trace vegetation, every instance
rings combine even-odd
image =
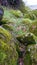
[[[4,15],[3,15],[3,19],[2,20],[0,20],[0,65],[19,65],[17,64],[20,53],[21,50],[20,50],[20,47],[24,46],[23,47],[26,47],[24,48],[24,56],[23,56],[23,59],[24,59],[24,65],[36,65],[37,64],[37,13],[36,14],[37,10],[30,10],[30,9],[28,9],[28,7],[25,7],[24,10],[21,8],[22,9],[21,11],[20,10],[17,10],[18,9],[14,10],[14,9],[10,9],[3,6],[2,8],[4,9]],[[23,11],[22,10],[23,10]]]

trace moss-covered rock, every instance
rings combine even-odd
[[[13,9],[11,9],[10,10],[6,8],[3,8],[4,9],[4,16],[3,16],[3,19],[0,22],[1,25],[0,25],[0,59],[1,61],[0,62],[1,65],[5,65],[6,64],[6,65],[17,65],[17,59],[18,59],[18,51],[21,51],[19,49],[20,44],[22,48],[22,45],[26,46],[27,49],[26,49],[26,55],[24,55],[24,64],[26,64],[26,65],[32,65],[32,56],[31,55],[33,55],[34,58],[33,59],[35,59],[35,61],[37,61],[36,55],[37,56],[37,53],[35,52],[35,50],[37,50],[37,49],[35,49],[35,45],[37,46],[36,44],[37,44],[37,20],[35,21],[34,18],[36,18],[33,16],[33,14],[29,13],[28,14],[23,13],[21,11],[18,10],[13,10]],[[31,48],[32,50],[30,51],[30,49],[29,48]],[[34,54],[33,54],[33,51],[34,51]],[[25,14],[25,16],[23,14]],[[30,46],[32,46],[32,48]],[[28,16],[26,17],[26,16]],[[28,11],[27,11],[28,12]],[[35,45],[34,44],[35,44]],[[34,46],[34,47],[33,46]],[[25,50],[25,49],[24,49]],[[20,54],[20,53],[19,53]]]
[[[37,64],[37,44],[33,44],[35,45],[28,45],[28,47],[27,48],[30,53],[31,58],[32,60],[32,64],[35,64],[33,65]]]
[[[9,24],[5,24],[3,25],[2,25],[6,30],[13,31],[13,26],[7,25]]]
[[[37,20],[34,20],[31,24],[29,29],[31,33],[33,33],[36,37],[37,35]]]
[[[10,13],[15,16],[18,17],[23,17],[23,13],[21,11],[17,10],[10,10]]]
[[[24,13],[24,18],[28,18],[32,20],[35,20],[36,18],[35,14],[31,13],[33,12],[29,12],[25,14]]]
[[[16,50],[16,47],[14,43],[12,43],[12,45],[6,43],[0,39],[0,64],[5,65],[3,64],[12,65],[16,65],[17,64],[18,54]]]
[[[0,39],[5,40],[3,41],[8,42],[11,38],[11,33],[10,35],[9,31],[5,30],[4,28],[0,27]]]
[[[37,39],[35,42],[34,35],[30,34],[32,33],[27,33],[25,34],[24,34],[20,36],[17,37],[18,40],[22,43],[26,45],[35,44],[36,44]],[[35,37],[35,38],[36,38],[37,37]]]

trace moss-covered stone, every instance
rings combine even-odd
[[[13,9],[11,9],[10,10],[6,8],[3,8],[4,9],[4,16],[3,16],[3,19],[0,22],[1,25],[0,25],[0,59],[1,60],[0,63],[1,65],[17,65],[17,59],[18,59],[18,51],[20,51],[19,47],[21,45],[22,48],[22,45],[26,46],[27,49],[26,49],[26,55],[24,55],[24,63],[25,65],[32,65],[32,60],[35,59],[36,62],[37,62],[37,52],[36,52],[37,48],[35,49],[35,48],[37,45],[36,45],[37,44],[37,20],[36,21],[34,20],[36,18],[34,17],[35,15],[31,14],[31,13],[26,14],[21,12],[21,11],[18,10],[13,10]],[[25,14],[24,16],[23,14]],[[31,46],[32,46],[32,49]],[[31,50],[30,50],[31,47]],[[34,44],[36,44],[34,45]],[[28,12],[28,11],[27,11]],[[36,45],[36,46],[35,45]],[[25,49],[24,49],[25,50]],[[20,54],[20,53],[19,54]],[[32,56],[33,55],[33,56]]]
[[[33,65],[37,64],[37,44],[33,44],[35,45],[28,45],[28,47],[27,48],[30,53],[31,58],[32,60],[32,64],[35,64]]]
[[[17,17],[23,17],[23,13],[20,12],[22,11],[16,10],[10,10],[10,13],[16,16]]]
[[[0,39],[0,64],[4,65],[2,64],[12,65],[16,65],[17,64],[18,54],[16,50],[16,47],[14,43],[12,43],[12,45],[6,43]]]
[[[7,25],[9,24],[4,24],[3,26],[6,30],[13,31],[13,26]]]
[[[29,29],[31,33],[33,33],[36,37],[37,35],[37,20],[34,20],[31,24]]]
[[[7,42],[11,39],[11,35],[10,32],[1,27],[0,28],[0,39],[5,40],[3,41]]]
[[[17,37],[18,40],[22,43],[26,45],[35,44],[36,44],[36,42],[33,35],[31,33],[28,33],[24,34],[20,36]],[[36,37],[35,36],[35,38],[36,38]]]

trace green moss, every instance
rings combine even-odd
[[[5,39],[3,40],[8,42],[11,38],[11,36],[10,32],[9,32],[3,28],[1,26],[0,29],[0,38],[3,39]]]
[[[35,49],[35,45],[33,49],[33,44],[36,44],[37,43],[37,20],[33,20],[36,19],[36,17],[35,14],[32,14],[31,11],[29,12],[29,11],[27,11],[27,9],[22,9],[27,12],[26,13],[23,13],[20,11],[19,10],[13,10],[13,9],[11,9],[10,10],[6,8],[3,8],[4,9],[4,15],[2,21],[0,21],[1,26],[0,26],[0,59],[1,60],[0,63],[1,65],[5,65],[6,64],[6,65],[17,65],[17,59],[18,59],[18,51],[21,51],[19,50],[19,46],[21,42],[21,44],[27,45],[27,52],[26,52],[26,55],[24,56],[24,63],[25,65],[32,65],[32,60],[31,59],[32,59],[31,55],[33,55],[33,57],[34,57],[35,61],[37,61],[37,52],[35,52],[35,50],[37,50],[37,49]],[[31,50],[29,49],[31,46],[32,45],[32,49]],[[34,51],[34,54],[33,54],[33,51]],[[12,35],[12,33],[14,34]],[[35,28],[33,29],[33,28]],[[12,36],[14,36],[12,37]],[[15,39],[15,38],[17,38]],[[19,44],[18,43],[19,42]],[[21,7],[22,8],[22,7]],[[13,32],[14,32],[14,33]],[[29,46],[30,45],[30,46]],[[37,45],[36,46],[37,46]],[[29,51],[30,51],[30,52]]]
[[[37,37],[34,38],[34,36],[32,34],[28,33],[25,34],[17,37],[17,40],[26,45],[35,44],[36,44],[35,38]]]
[[[31,23],[33,21],[28,18],[25,19],[25,17],[22,21],[22,23],[27,24],[27,25]]]
[[[37,10],[32,10],[32,12],[36,17],[37,19]]]
[[[4,63],[3,62],[7,55],[3,52],[0,51],[0,63]]]
[[[32,62],[35,64],[37,61],[37,44],[32,44],[34,45],[28,45],[27,49],[31,51],[29,51],[30,53],[30,55],[32,59]],[[34,60],[33,61],[33,59],[34,59]]]
[[[24,58],[24,64],[27,65],[32,65],[32,61],[29,53],[26,53],[26,54]]]
[[[34,22],[32,22],[29,29],[30,29],[30,33],[31,32],[35,35],[37,36],[37,20],[34,20]]]
[[[3,26],[6,30],[13,31],[13,26],[11,26],[7,24],[3,25]]]
[[[16,65],[17,64],[18,54],[16,50],[16,47],[14,43],[12,43],[12,45],[6,43],[0,39],[0,53],[1,57],[0,55],[0,61],[1,59],[0,64],[4,65],[2,64],[12,65]]]
[[[33,20],[28,19],[27,17],[26,19],[22,19],[22,23],[20,24],[23,24],[26,28],[26,30],[29,30],[29,27],[32,21]]]
[[[31,20],[26,18],[27,19],[22,18],[18,18],[16,22],[15,21],[15,25],[13,29],[16,35],[21,35],[27,33],[29,31],[29,27],[32,21]]]
[[[24,14],[24,18],[28,18],[32,20],[35,20],[36,18],[36,17],[33,13],[29,11],[29,12]]]
[[[22,17],[24,15],[20,12],[22,11],[16,10],[12,10],[9,12],[17,17]]]

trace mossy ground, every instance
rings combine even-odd
[[[11,9],[9,10],[9,9],[3,7],[4,10],[4,15],[2,21],[0,21],[0,23],[1,25],[0,25],[0,65],[17,65],[17,60],[18,60],[18,51],[19,51],[19,45],[22,44],[25,46],[25,45],[28,45],[26,46],[27,49],[26,49],[27,52],[26,52],[26,55],[24,56],[24,64],[26,64],[26,65],[32,65],[32,59],[35,59],[36,62],[37,62],[37,53],[36,50],[37,50],[37,47],[36,46],[37,46],[37,19],[36,18],[37,18],[36,14],[35,14],[35,11],[34,11],[34,16],[32,16],[33,14],[31,14],[32,11],[30,13],[27,14],[27,13],[23,13],[20,11],[19,10],[13,10],[13,9]],[[32,49],[30,50],[30,49]],[[33,55],[31,56],[31,55]],[[36,20],[35,20],[36,19]],[[33,56],[33,57],[32,57]]]

